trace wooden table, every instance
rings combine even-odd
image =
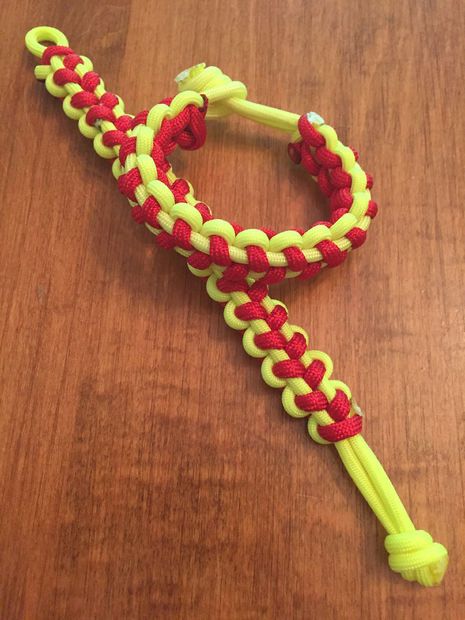
[[[1,311],[1,575],[0,618],[5,619],[221,619],[288,618],[459,619],[465,617],[464,442],[465,309],[464,138],[465,13],[459,0],[436,2],[355,1],[165,2],[60,3],[42,0],[6,4],[2,9],[2,108]],[[375,175],[374,195],[382,208],[364,247],[338,269],[326,271],[311,284],[292,282],[275,289],[290,308],[292,321],[307,327],[314,347],[331,353],[338,377],[348,382],[366,414],[364,434],[386,467],[417,524],[450,548],[450,568],[442,586],[427,591],[389,572],[383,545],[384,534],[341,466],[334,449],[313,444],[303,424],[284,415],[279,394],[262,384],[256,363],[244,354],[239,336],[225,327],[220,310],[205,294],[203,283],[190,275],[182,258],[155,247],[152,236],[133,223],[108,168],[33,75],[34,59],[22,48],[25,31],[44,22],[62,29],[76,50],[89,56],[110,89],[124,97],[128,111],[136,112],[175,92],[173,75],[203,59],[248,85],[250,99],[299,112],[316,110],[335,126],[343,140],[360,150],[362,163]],[[215,214],[251,226],[305,226],[325,213],[324,201],[303,172],[295,169],[286,156],[286,137],[236,118],[210,123],[206,149],[174,157],[178,172],[188,177]]]

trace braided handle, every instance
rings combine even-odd
[[[262,377],[271,387],[282,389],[283,408],[293,417],[308,417],[309,434],[317,443],[334,443],[349,474],[388,533],[385,543],[391,569],[425,586],[437,585],[445,573],[448,559],[447,550],[423,530],[416,530],[385,471],[360,434],[362,417],[347,385],[332,378],[332,361],[325,353],[309,349],[305,330],[289,323],[286,306],[269,296],[269,286],[287,277],[303,279],[315,276],[323,266],[335,267],[345,259],[349,251],[361,245],[377,208],[371,197],[372,180],[359,165],[354,151],[340,142],[335,131],[314,113],[301,116],[248,101],[246,86],[224,75],[218,68],[199,65],[177,76],[179,94],[135,116],[125,114],[122,99],[107,91],[89,59],[72,52],[65,36],[56,29],[39,26],[26,34],[26,47],[43,61],[34,72],[53,96],[63,99],[63,111],[78,123],[80,131],[93,141],[95,149],[100,156],[113,160],[113,172],[120,190],[128,198],[135,221],[146,225],[162,247],[174,249],[186,258],[190,270],[197,276],[207,278],[207,293],[224,306],[224,319],[229,326],[243,333],[243,346],[249,355],[262,359]],[[213,217],[207,205],[197,200],[189,183],[175,176],[167,157],[177,146],[189,150],[201,147],[206,138],[205,117],[223,117],[233,112],[291,134],[289,153],[294,163],[301,163],[317,181],[330,202],[331,220],[316,224],[306,231],[292,230],[276,233],[267,229],[245,229]],[[40,44],[44,39],[55,44],[49,47]]]

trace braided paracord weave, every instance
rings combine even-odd
[[[308,418],[309,435],[318,443],[333,443],[351,477],[388,533],[385,542],[390,568],[405,578],[429,587],[440,583],[447,567],[447,550],[426,532],[415,528],[385,471],[360,434],[362,425],[361,411],[355,403],[347,384],[331,378],[334,364],[326,353],[308,349],[308,337],[303,329],[289,323],[286,306],[269,296],[269,286],[286,278],[306,279],[315,276],[323,266],[334,267],[343,262],[349,251],[361,245],[377,208],[371,197],[372,180],[357,163],[357,154],[339,141],[335,131],[314,112],[301,116],[248,101],[246,87],[240,82],[232,81],[217,68],[197,65],[176,77],[179,93],[134,116],[125,113],[121,98],[107,91],[89,59],[72,51],[64,34],[51,27],[37,27],[26,34],[27,49],[43,61],[35,69],[35,75],[53,96],[63,99],[63,110],[68,117],[77,121],[82,134],[93,141],[96,152],[102,157],[114,160],[112,169],[120,190],[130,203],[133,218],[155,234],[157,243],[184,256],[192,273],[207,280],[206,288],[211,298],[224,305],[224,319],[230,327],[243,333],[243,347],[250,356],[262,359],[261,370],[264,381],[272,387],[282,389],[283,408],[294,418]],[[292,160],[303,165],[329,199],[331,220],[317,223],[307,230],[290,230],[278,233],[265,229],[247,229],[213,217],[205,204],[196,200],[191,185],[174,174],[167,158],[177,146],[191,151],[203,146],[206,136],[205,119],[225,116],[233,112],[292,135],[288,150]],[[41,41],[53,42],[48,48]]]

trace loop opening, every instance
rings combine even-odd
[[[58,29],[48,26],[39,26],[29,30],[25,37],[25,44],[29,52],[35,56],[41,58],[45,49],[49,45],[43,45],[42,42],[50,42],[53,44],[68,47],[69,43],[67,37]]]

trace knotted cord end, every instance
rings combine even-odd
[[[206,95],[209,101],[209,109],[207,115],[210,118],[218,118],[223,117],[234,111],[231,108],[231,100],[245,100],[247,96],[247,88],[242,82],[234,81],[217,67],[212,66],[207,67],[205,63],[200,63],[179,73],[175,80],[178,86],[179,92],[192,91]]]
[[[175,78],[179,92],[192,91],[206,96],[209,102],[207,118],[221,118],[235,113],[254,122],[275,128],[290,134],[295,141],[300,137],[297,131],[298,115],[276,108],[251,101],[247,99],[247,88],[242,82],[232,79],[215,66],[207,66],[203,62],[183,71]]]
[[[434,586],[440,584],[445,574],[448,564],[448,551],[442,544],[435,542],[429,533],[423,530],[414,530],[409,532],[388,535],[385,540],[385,547],[389,555],[389,565],[392,570],[401,574],[403,578],[409,581],[415,581],[424,586]]]

